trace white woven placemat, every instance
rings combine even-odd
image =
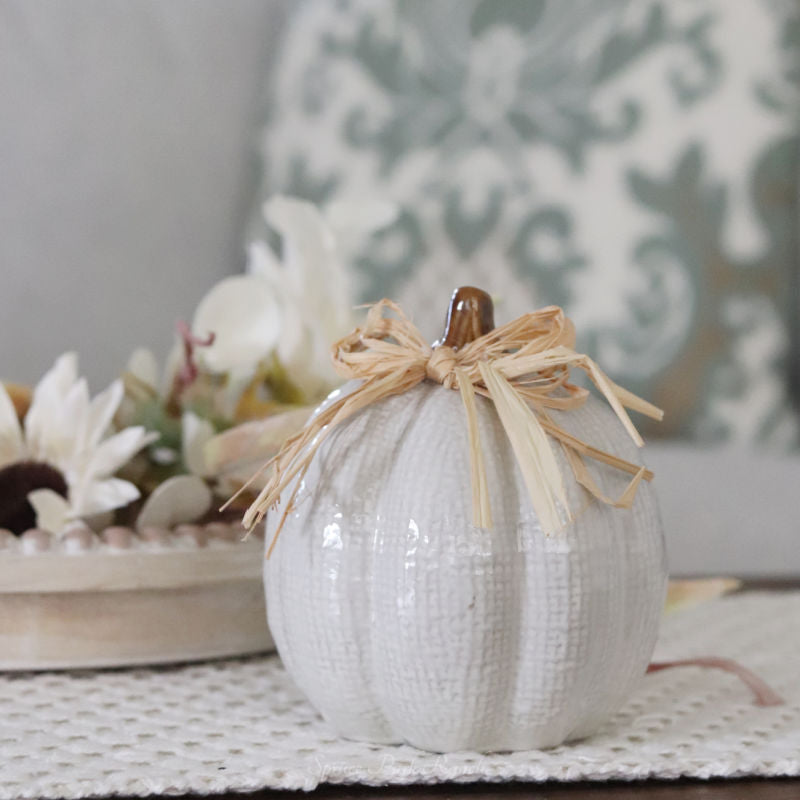
[[[710,654],[736,658],[762,676],[787,700],[785,706],[756,708],[746,687],[731,675],[714,670],[683,668],[652,674],[622,712],[591,740],[550,750],[487,755],[471,753],[436,755],[403,746],[374,746],[339,739],[297,692],[275,656],[180,667],[97,672],[25,674],[0,677],[0,798],[35,797],[81,797],[118,793],[131,795],[278,788],[312,789],[321,782],[378,784],[513,780],[558,781],[800,774],[800,593],[748,594],[724,599],[666,618],[656,657],[666,659]]]

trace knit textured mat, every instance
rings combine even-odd
[[[426,753],[407,746],[376,746],[339,739],[297,692],[275,656],[177,667],[70,673],[15,674],[0,677],[0,798],[72,798],[119,793],[132,795],[279,788],[312,789],[320,783],[392,784],[515,780],[558,781],[658,778],[800,775],[800,592],[746,594],[720,599],[666,618],[656,654],[657,661],[709,654],[734,658],[755,671],[786,699],[783,706],[757,708],[747,688],[733,675],[692,666],[650,674],[625,708],[592,739],[550,750],[484,755],[466,752],[448,755]]]

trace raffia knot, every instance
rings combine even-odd
[[[456,387],[456,381],[455,370],[458,365],[458,362],[455,350],[451,347],[442,345],[434,348],[430,357],[425,366],[425,373],[427,378],[441,384],[447,388],[452,389]]]
[[[533,504],[546,533],[561,528],[562,509],[569,519],[564,484],[553,446],[560,448],[577,482],[600,502],[619,507],[631,507],[639,482],[654,477],[643,467],[603,451],[566,432],[549,414],[550,410],[568,411],[583,405],[589,391],[570,382],[569,368],[583,369],[607,401],[637,445],[643,444],[625,409],[633,409],[659,420],[663,412],[612,382],[591,358],[574,350],[575,328],[560,308],[551,306],[532,312],[454,348],[443,344],[432,348],[398,306],[385,299],[370,308],[364,325],[334,344],[332,351],[334,366],[342,378],[359,380],[359,385],[315,414],[304,429],[289,439],[266,467],[272,468],[272,475],[244,516],[248,528],[259,522],[289,485],[294,485],[268,552],[270,552],[317,449],[332,431],[359,411],[387,397],[408,392],[427,378],[461,393],[469,444],[474,523],[483,528],[492,528],[486,469],[480,440],[476,395],[492,402],[516,456]],[[586,467],[585,457],[604,463],[633,476],[618,499],[606,496]]]

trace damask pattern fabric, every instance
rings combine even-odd
[[[364,245],[353,264],[361,299],[396,298],[433,337],[453,286],[470,282],[497,296],[501,321],[545,304],[562,304],[577,323],[580,347],[594,355],[618,381],[667,409],[662,433],[786,446],[797,439],[797,420],[787,395],[788,314],[797,309],[796,204],[800,6],[793,0],[602,0],[307,0],[295,9],[279,61],[262,145],[265,163],[262,196],[281,190],[322,203],[397,203],[397,218]],[[263,235],[254,221],[251,236]]]

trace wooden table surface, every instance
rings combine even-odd
[[[299,800],[306,797],[310,800],[419,800],[446,800],[451,797],[466,800],[514,800],[519,797],[535,800],[647,800],[772,800],[800,800],[800,778],[779,779],[696,780],[587,783],[527,783],[519,782],[499,784],[480,783],[463,785],[443,784],[432,786],[383,787],[379,788],[356,786],[339,787],[326,785],[310,793],[274,791],[265,791],[248,794],[228,794],[216,796],[224,800]],[[764,579],[747,581],[742,591],[761,589],[783,590],[800,588],[800,579],[785,580]]]
[[[306,797],[310,800],[447,800],[452,797],[461,800],[514,800],[525,798],[532,800],[640,800],[745,800],[800,800],[800,779],[773,779],[769,780],[686,781],[652,781],[629,783],[610,782],[602,784],[592,783],[559,784],[543,783],[474,784],[463,786],[445,784],[429,787],[389,787],[385,788],[357,787],[338,788],[326,786],[310,793],[280,792],[265,791],[252,794],[228,794],[220,796],[226,800],[299,800]]]
[[[244,794],[231,793],[211,796],[223,800],[351,800],[485,800],[613,800],[800,800],[800,779],[759,779],[692,781],[662,781],[587,783],[529,783],[519,782],[499,784],[484,783],[463,785],[443,784],[431,786],[383,787],[350,786],[346,787],[324,786],[312,792],[266,791]],[[194,800],[200,796],[188,796],[183,800]]]

